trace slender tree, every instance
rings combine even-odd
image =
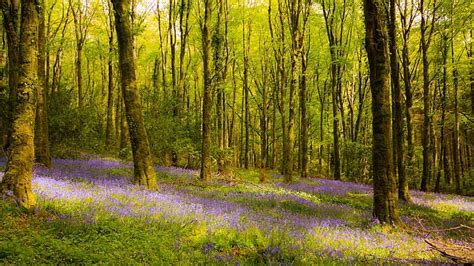
[[[436,0],[433,0],[433,5],[431,17],[431,25],[427,24],[427,12],[425,12],[425,0],[420,0],[420,7],[421,18],[420,27],[421,34],[420,39],[420,44],[422,56],[423,88],[423,114],[424,114],[422,135],[423,157],[423,168],[421,186],[422,191],[428,191],[428,184],[431,178],[432,152],[432,148],[433,144],[430,137],[431,117],[431,101],[430,84],[429,69],[428,52],[434,27],[436,6]]]
[[[129,130],[133,156],[134,166],[134,183],[145,187],[152,190],[157,189],[156,173],[153,168],[153,163],[143,116],[140,95],[137,85],[135,69],[136,67],[133,42],[133,38],[131,28],[131,19],[130,0],[112,0],[113,7],[115,11],[115,24],[119,49],[119,58],[121,77],[121,83],[127,121]]]
[[[76,73],[76,77],[78,97],[78,107],[81,108],[84,106],[83,84],[82,73],[82,60],[83,50],[87,37],[89,26],[93,17],[93,14],[88,14],[86,11],[88,8],[89,1],[84,1],[80,0],[75,3],[71,2],[74,0],[69,0],[69,4],[73,15],[74,26],[74,30],[76,43],[76,56],[75,63]]]
[[[392,99],[393,104],[392,108],[393,112],[393,143],[395,168],[395,172],[398,176],[398,195],[399,199],[409,202],[411,201],[408,188],[408,181],[405,175],[404,152],[404,138],[402,112],[401,93],[399,75],[399,66],[397,54],[396,22],[397,18],[396,15],[395,0],[390,0],[389,3],[388,28],[389,41],[390,63],[391,77]]]
[[[401,61],[403,70],[403,78],[405,97],[405,105],[406,127],[407,153],[406,165],[409,170],[412,169],[414,153],[413,135],[412,114],[413,97],[411,80],[413,75],[411,67],[411,61],[409,51],[409,45],[411,29],[416,17],[416,14],[413,10],[413,0],[410,1],[403,1],[403,5],[399,5],[399,10],[402,32],[401,31],[402,43]]]
[[[108,41],[109,49],[107,58],[108,74],[108,82],[107,105],[106,130],[106,136],[105,145],[108,146],[112,144],[114,139],[114,121],[113,117],[114,101],[114,77],[113,64],[114,40],[114,32],[113,9],[111,4],[109,0],[106,0],[108,11],[108,32],[107,30],[108,37]]]
[[[48,121],[46,100],[47,98],[46,65],[45,66],[46,46],[45,23],[45,14],[43,9],[40,9],[38,14],[39,18],[38,31],[38,70],[37,78],[38,76],[37,96],[36,124],[35,135],[35,148],[36,162],[37,162],[47,167],[51,167],[51,156],[49,146],[49,136]],[[46,6],[44,0],[41,3],[42,6]]]
[[[211,168],[212,164],[210,150],[211,152],[211,124],[212,102],[212,81],[210,64],[211,50],[210,28],[211,26],[211,0],[204,0],[204,17],[201,25],[202,43],[203,74],[203,79],[204,85],[203,90],[202,119],[202,143],[201,166],[200,178],[203,180],[209,180],[211,177]]]
[[[387,2],[380,0],[364,0],[364,9],[366,33],[366,48],[369,61],[370,79],[370,84],[372,95],[372,114],[373,118],[372,127],[373,134],[372,147],[373,178],[374,188],[374,216],[382,223],[386,223],[391,224],[399,222],[399,213],[398,209],[396,181],[392,171],[391,126],[390,100],[389,71],[389,58],[387,48],[388,40],[386,24],[387,22],[386,10]]]
[[[217,20],[213,34],[212,41],[214,68],[214,85],[216,89],[216,94],[217,102],[216,100],[217,135],[217,144],[219,151],[218,150],[217,160],[218,172],[223,174],[224,170],[224,115],[222,107],[223,106],[224,80],[224,38],[222,29],[224,17],[224,0],[217,0],[218,9],[217,16]]]

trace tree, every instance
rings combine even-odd
[[[423,168],[421,186],[422,191],[428,191],[428,183],[431,179],[432,151],[433,150],[430,136],[431,118],[431,105],[430,84],[429,69],[428,52],[434,28],[436,5],[436,0],[433,0],[431,26],[427,25],[427,15],[425,11],[425,4],[424,0],[420,0],[420,7],[421,18],[420,27],[421,34],[420,39],[420,44],[422,56],[423,86],[423,114],[424,114],[422,135],[423,157]]]
[[[46,67],[45,63],[46,47],[45,24],[45,16],[44,9],[39,9],[38,40],[38,70],[37,78],[38,76],[37,96],[36,122],[35,137],[35,148],[36,162],[37,162],[47,167],[51,167],[51,156],[49,146],[49,137],[48,120],[46,100],[47,90]],[[41,1],[41,5],[46,7],[45,1]]]
[[[299,100],[300,110],[300,149],[299,147],[300,155],[300,174],[303,178],[307,177],[308,173],[308,149],[309,135],[308,137],[309,120],[307,116],[307,77],[308,59],[309,49],[306,49],[305,45],[305,41],[306,27],[310,12],[310,1],[304,1],[302,9],[302,25],[300,31],[301,36],[298,41],[298,45],[300,50],[300,61],[301,71],[299,79],[299,94],[300,102]]]
[[[8,150],[9,146],[11,143],[13,118],[16,100],[16,91],[18,79],[19,67],[19,41],[20,35],[18,30],[20,22],[19,12],[20,8],[20,2],[17,0],[3,0],[0,2],[2,9],[4,27],[6,31],[8,51],[8,72],[9,100],[8,98],[9,106],[7,121],[10,125],[7,130],[7,139],[4,145],[5,150]]]
[[[397,199],[396,182],[392,172],[391,124],[389,74],[387,44],[387,31],[386,26],[387,19],[385,9],[387,3],[380,0],[364,0],[364,7],[366,34],[366,48],[369,61],[370,80],[370,84],[372,95],[372,114],[373,118],[372,125],[373,134],[372,153],[374,193],[374,216],[382,223],[386,223],[391,224],[400,222]]]
[[[405,175],[404,152],[403,123],[402,114],[401,93],[399,75],[399,66],[397,54],[396,22],[395,0],[390,0],[389,3],[388,28],[389,41],[390,61],[392,97],[393,107],[392,106],[393,114],[393,143],[395,168],[395,172],[398,176],[398,195],[399,199],[409,202],[411,201],[408,188],[408,181]]]
[[[108,89],[107,106],[106,129],[106,138],[105,143],[107,147],[113,142],[114,136],[114,122],[113,117],[114,97],[113,64],[112,57],[113,59],[114,41],[114,27],[113,14],[112,7],[109,0],[106,0],[108,9],[108,24],[109,28],[107,32],[109,41],[109,50],[107,63],[108,67]]]
[[[224,132],[224,116],[222,106],[223,106],[224,94],[223,83],[225,78],[224,75],[224,37],[222,33],[222,23],[225,18],[224,15],[224,0],[218,0],[217,3],[218,7],[217,20],[215,28],[212,39],[212,45],[214,53],[214,83],[216,88],[217,98],[216,108],[217,122],[217,139],[218,153],[217,158],[218,172],[223,174],[224,170]],[[182,68],[181,63],[180,64],[180,68]]]
[[[341,180],[340,149],[339,131],[338,104],[338,100],[342,102],[341,96],[342,85],[341,81],[342,71],[342,64],[338,61],[344,57],[344,51],[342,47],[344,43],[343,41],[344,23],[346,16],[346,1],[343,2],[342,8],[338,8],[335,0],[328,1],[328,0],[321,1],[323,12],[330,49],[331,61],[331,93],[332,103],[333,125],[333,152],[334,168],[333,175],[336,180]],[[340,110],[341,108],[342,123],[344,128],[344,110],[341,105]],[[337,15],[340,11],[340,16],[339,20],[340,24],[336,24]]]
[[[409,1],[403,1],[403,7],[399,4],[399,10],[402,29],[401,35],[402,39],[402,47],[401,60],[403,71],[403,79],[405,95],[405,111],[406,121],[407,129],[406,127],[407,151],[407,167],[411,170],[413,163],[414,152],[413,135],[413,130],[411,109],[413,104],[413,100],[412,85],[411,83],[413,74],[411,72],[415,70],[410,69],[411,61],[409,53],[409,42],[412,26],[416,17],[416,14],[413,10],[413,0],[412,0],[409,7]]]
[[[76,59],[75,63],[76,71],[76,78],[78,93],[78,106],[80,109],[84,106],[84,102],[82,74],[82,53],[87,37],[89,26],[93,17],[93,14],[88,14],[87,10],[88,8],[89,1],[77,1],[77,5],[73,5],[73,0],[69,0],[69,4],[73,15],[74,26],[74,30],[76,41]]]
[[[211,26],[211,0],[204,0],[204,16],[201,27],[202,45],[203,75],[203,91],[202,118],[202,134],[201,169],[200,178],[203,180],[209,180],[211,176],[211,156],[210,152],[211,148],[211,128],[212,98],[212,81],[210,64],[211,50],[210,28]]]
[[[34,128],[36,101],[36,88],[38,66],[37,63],[37,41],[38,19],[38,9],[42,9],[41,4],[34,0],[21,0],[21,16],[19,46],[19,66],[18,81],[15,94],[17,101],[14,110],[12,129],[12,139],[5,173],[1,185],[1,191],[4,193],[12,190],[15,199],[19,205],[25,208],[33,208],[36,204],[35,196],[32,191],[31,178],[32,180],[32,169],[34,157]]]
[[[153,168],[153,163],[147,133],[145,128],[140,95],[137,85],[135,69],[136,67],[134,52],[133,39],[131,28],[130,15],[130,0],[112,0],[113,7],[115,11],[115,23],[119,48],[119,60],[120,66],[122,91],[125,105],[125,109],[131,142],[134,165],[134,183],[143,186],[148,189],[154,190],[157,189],[156,173]]]

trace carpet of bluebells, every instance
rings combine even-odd
[[[258,179],[245,173],[215,177],[211,183],[200,183],[197,171],[173,167],[156,167],[160,186],[158,191],[149,191],[132,184],[133,164],[104,159],[84,160],[70,160],[56,159],[51,170],[36,165],[32,182],[38,205],[33,212],[18,211],[11,203],[1,201],[0,215],[3,225],[0,229],[0,263],[127,263],[176,263],[180,262],[201,263],[253,264],[258,263],[306,264],[347,263],[355,264],[378,263],[441,263],[446,261],[425,244],[425,239],[440,239],[472,246],[473,231],[442,231],[460,224],[472,225],[474,218],[474,198],[412,191],[413,204],[401,204],[401,212],[404,225],[395,229],[383,226],[374,221],[371,214],[372,190],[368,185],[314,178],[301,179],[291,184],[284,183],[281,175],[268,173],[269,181],[264,184],[258,183]],[[0,158],[0,169],[4,168],[5,160]]]

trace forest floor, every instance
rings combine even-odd
[[[199,181],[196,171],[170,167],[156,167],[160,186],[158,191],[147,191],[130,183],[134,165],[110,159],[74,160],[55,159],[50,170],[35,165],[33,189],[37,197],[36,210],[25,211],[4,200],[0,200],[0,264],[89,264],[93,263],[122,264],[148,263],[154,264],[288,264],[442,263],[447,261],[425,243],[426,239],[473,246],[474,232],[467,228],[445,230],[462,224],[472,227],[474,220],[474,198],[411,191],[414,204],[401,204],[401,214],[405,225],[394,228],[379,225],[371,219],[372,191],[370,186],[346,182],[314,178],[300,179],[291,184],[284,183],[280,175],[268,172],[268,183],[258,183],[258,170],[234,170],[232,175],[215,176],[213,181],[205,184]],[[0,158],[0,171],[5,168],[5,160]]]

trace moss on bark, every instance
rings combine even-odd
[[[125,105],[125,110],[129,131],[134,164],[134,183],[143,186],[148,189],[154,190],[157,189],[156,173],[153,168],[153,164],[147,133],[145,128],[140,96],[136,80],[136,68],[131,28],[130,13],[130,0],[114,0],[112,1],[115,12],[115,20],[119,50],[119,58],[120,66],[122,91]]]
[[[31,208],[35,206],[36,200],[31,188],[32,170],[34,155],[34,132],[36,101],[37,77],[37,37],[38,17],[37,2],[33,0],[23,0],[21,3],[21,12],[19,62],[20,69],[18,83],[16,90],[16,105],[14,110],[11,143],[9,149],[9,155],[5,173],[2,183],[1,189],[3,192],[8,191],[12,191],[15,199],[20,206],[27,208]]]

